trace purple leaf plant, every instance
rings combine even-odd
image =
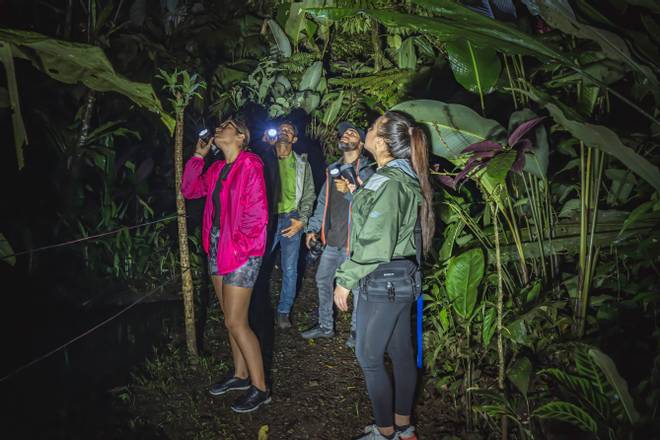
[[[531,140],[523,137],[538,125],[546,117],[537,117],[522,123],[507,138],[507,148],[492,140],[486,140],[471,145],[462,150],[462,153],[472,153],[461,171],[453,177],[448,175],[438,175],[438,178],[442,184],[455,190],[472,174],[487,165],[497,155],[510,150],[516,150],[517,154],[511,170],[520,174],[525,167],[525,153],[532,151],[534,147]]]

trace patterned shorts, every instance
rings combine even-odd
[[[256,282],[262,261],[262,257],[249,257],[248,261],[241,266],[230,273],[223,275],[223,284],[246,288],[252,288]],[[219,236],[219,229],[213,226],[210,236],[210,243],[208,259],[209,267],[209,275],[218,276],[217,261],[217,243]]]

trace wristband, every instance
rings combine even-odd
[[[204,157],[201,153],[197,152],[196,153],[195,151],[194,156],[204,159]]]

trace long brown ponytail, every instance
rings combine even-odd
[[[403,113],[395,111],[389,111],[384,114],[385,120],[378,133],[385,141],[392,157],[399,159],[409,159],[420,183],[423,198],[420,215],[421,219],[423,250],[425,254],[430,251],[435,228],[435,218],[432,203],[432,189],[429,178],[428,142],[424,131],[414,123],[410,117]]]
[[[426,136],[422,129],[414,125],[411,129],[411,161],[413,168],[417,174],[420,183],[423,199],[420,215],[421,215],[422,237],[423,248],[425,255],[429,252],[431,248],[432,239],[435,231],[435,218],[432,203],[432,199],[433,195],[429,177],[428,145]]]

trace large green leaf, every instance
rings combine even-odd
[[[402,43],[397,52],[397,59],[396,59],[398,67],[404,69],[415,69],[417,64],[417,56],[415,50],[413,37],[409,37]]]
[[[601,351],[595,348],[589,348],[588,354],[592,360],[596,363],[606,377],[608,382],[618,395],[619,401],[623,407],[630,423],[633,424],[639,420],[639,415],[634,406],[633,400],[629,392],[627,383],[620,375],[612,359],[607,355]]]
[[[0,40],[0,62],[4,67],[8,85],[8,91],[9,105],[11,109],[12,127],[13,131],[15,148],[18,167],[19,170],[24,167],[24,162],[23,147],[28,141],[21,110],[17,84],[11,48],[9,44]]]
[[[495,333],[496,327],[496,309],[493,307],[489,307],[483,317],[482,332],[482,339],[483,345],[486,349],[491,342],[492,337]]]
[[[344,92],[342,89],[339,93],[336,99],[332,101],[332,102],[328,107],[324,113],[322,120],[325,125],[328,126],[334,123],[338,115],[342,105],[344,96]]]
[[[308,67],[304,73],[298,88],[299,91],[304,91],[308,90],[311,91],[315,91],[320,82],[323,71],[323,65],[321,61],[315,61],[312,65]]]
[[[433,153],[438,156],[449,159],[455,159],[462,154],[463,150],[470,145],[486,140],[492,140],[496,142],[504,143],[506,135],[504,128],[496,121],[484,118],[468,107],[458,104],[450,104],[433,100],[416,100],[400,103],[391,109],[409,113],[418,123],[424,124],[428,129],[432,146]]]
[[[267,19],[266,22],[270,29],[274,39],[277,47],[281,55],[286,58],[290,57],[292,52],[291,44],[285,33],[276,21],[272,19]]]
[[[305,0],[300,2],[291,2],[290,10],[284,29],[294,45],[298,45],[300,38],[300,33],[307,30],[308,20],[305,18],[304,9],[307,8],[323,6],[325,0]]]
[[[484,256],[481,249],[477,248],[463,253],[451,259],[448,265],[446,277],[446,290],[453,307],[457,314],[464,319],[470,319],[474,311],[477,301],[478,293],[477,289],[484,275]]]
[[[55,39],[33,32],[5,29],[0,29],[0,40],[11,44],[13,56],[31,61],[34,66],[56,80],[70,84],[81,82],[91,89],[102,92],[112,91],[120,93],[139,105],[159,115],[161,120],[172,133],[175,123],[172,117],[165,113],[151,85],[144,83],[133,82],[116,73],[112,65],[100,48],[85,44],[69,42]]]
[[[468,40],[450,42],[445,45],[450,65],[455,78],[465,89],[482,96],[490,93],[494,90],[500,76],[502,68],[501,62],[496,50],[490,47],[486,48],[477,46],[473,44]]]
[[[571,424],[586,432],[597,433],[597,424],[589,414],[581,408],[569,402],[559,401],[555,401],[543,405],[535,410],[532,415],[536,417],[563,421]]]
[[[526,136],[530,137],[534,147],[533,151],[525,153],[526,158],[525,163],[524,170],[542,179],[546,179],[549,160],[549,143],[547,131],[543,124],[538,124],[533,131],[533,136]],[[513,112],[509,118],[508,127],[508,132],[511,133],[522,123],[538,117],[538,115],[529,109]]]
[[[631,53],[625,41],[620,37],[612,32],[592,26],[580,23],[567,0],[524,0],[523,2],[539,13],[544,20],[551,26],[576,37],[595,41],[609,58],[624,62],[647,79],[653,87],[658,87],[658,80],[652,69],[636,60]]]
[[[599,149],[615,157],[625,165],[632,171],[652,185],[656,190],[660,191],[660,170],[648,160],[640,155],[631,148],[624,145],[615,132],[608,128],[603,126],[579,122],[568,119],[560,109],[556,105],[549,103],[545,103],[545,107],[550,113],[554,120],[578,139],[584,142],[587,146]]]

